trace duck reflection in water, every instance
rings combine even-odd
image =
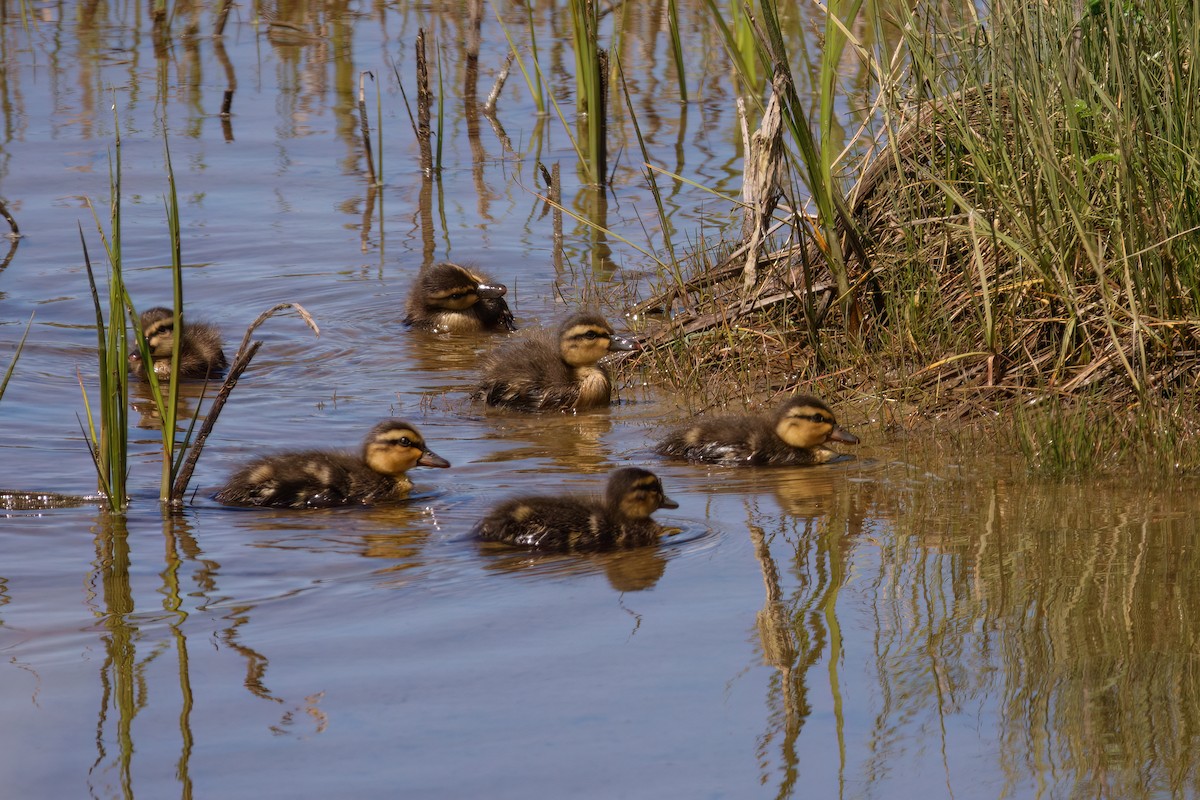
[[[524,574],[541,578],[556,575],[583,575],[602,571],[613,589],[619,592],[641,591],[653,587],[664,574],[668,560],[663,548],[645,547],[604,552],[567,554],[532,550],[515,551],[510,547],[484,541],[480,546],[486,555],[493,556],[484,567],[490,571]]]
[[[410,423],[389,418],[377,424],[367,435],[360,455],[334,451],[298,451],[260,457],[238,470],[214,497],[219,502],[232,505],[314,508],[383,502],[402,499],[413,486],[405,472],[416,466],[447,468],[451,464],[428,448],[419,432]]]
[[[607,370],[597,362],[611,352],[636,350],[640,347],[635,341],[618,335],[603,317],[591,312],[582,312],[570,317],[555,331],[538,331],[501,346],[487,356],[482,381],[472,398],[485,400],[489,405],[527,411],[546,410],[577,410],[606,406],[611,402],[612,382]]]
[[[181,432],[186,430],[196,413],[196,406],[205,397],[211,398],[218,391],[219,383],[207,386],[203,381],[187,381],[179,384],[176,407],[176,430]],[[129,407],[138,414],[136,425],[140,429],[159,431],[162,425],[161,415],[155,402],[148,382],[138,381],[129,384]],[[164,403],[167,402],[165,383],[161,385]]]
[[[648,470],[632,467],[617,469],[609,476],[604,498],[544,495],[515,497],[497,506],[474,527],[473,533],[478,539],[543,550],[562,552],[604,551],[657,544],[665,530],[650,518],[659,508],[678,509],[678,504],[666,496],[659,478]]]
[[[486,331],[515,331],[514,318],[504,298],[507,290],[503,284],[496,283],[480,273],[450,262],[440,262],[422,267],[415,280],[407,302],[405,324],[414,328],[439,333],[456,333]]]
[[[489,420],[492,428],[487,435],[487,440],[502,443],[503,447],[478,459],[479,463],[497,463],[521,460],[550,461],[574,472],[592,473],[605,471],[613,459],[611,449],[606,437],[613,429],[612,416],[605,410],[594,409],[574,414],[547,416],[514,415],[492,416]]]
[[[828,463],[842,456],[824,446],[831,441],[857,445],[858,438],[839,426],[833,413],[824,402],[813,396],[799,395],[787,401],[770,417],[754,415],[724,416],[701,420],[690,426],[673,431],[656,448],[656,452],[665,456],[732,466],[749,465],[790,465],[799,466]]]

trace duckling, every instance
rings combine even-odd
[[[497,348],[487,357],[482,384],[471,397],[485,400],[490,405],[526,410],[554,409],[577,410],[609,404],[611,397],[611,380],[605,368],[596,363],[611,351],[625,351],[641,349],[635,341],[616,335],[612,327],[598,314],[583,311],[567,319],[555,333],[541,331]]]
[[[428,448],[419,432],[407,422],[388,418],[374,426],[365,438],[361,455],[332,451],[311,451],[289,452],[257,458],[235,472],[215,497],[218,502],[234,505],[313,508],[400,500],[413,485],[404,473],[415,466],[446,468],[451,464]]]
[[[829,441],[858,444],[858,438],[838,425],[832,411],[824,402],[814,396],[798,395],[785,402],[772,417],[752,416],[729,416],[702,420],[691,426],[673,431],[655,449],[661,455],[729,465],[808,465],[825,463],[836,457],[836,453],[822,446]]]
[[[471,332],[485,330],[514,331],[515,327],[513,316],[504,298],[506,286],[492,282],[485,277],[462,266],[447,262],[423,266],[416,279],[407,302],[405,324],[416,328],[438,332]]]
[[[216,326],[203,322],[191,322],[183,326],[179,358],[179,375],[183,378],[203,378],[224,370],[227,366],[220,333]],[[141,328],[148,344],[155,374],[161,379],[167,379],[170,374],[174,332],[174,313],[172,309],[157,307],[143,312],[140,317]],[[129,355],[130,369],[136,377],[145,379],[146,373],[140,352]]]
[[[604,498],[539,496],[517,497],[500,504],[475,526],[473,533],[478,539],[562,552],[607,550],[656,544],[663,529],[649,518],[659,508],[677,509],[679,504],[666,496],[659,478],[651,472],[640,468],[626,467],[614,471],[609,477]]]

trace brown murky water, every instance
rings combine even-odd
[[[484,340],[461,343],[409,332],[399,323],[409,280],[426,257],[476,262],[507,283],[521,325],[549,321],[581,300],[604,301],[614,320],[654,270],[639,252],[568,221],[566,268],[552,268],[550,219],[535,196],[536,161],[562,164],[568,206],[594,214],[578,184],[571,141],[556,117],[537,118],[515,71],[498,104],[498,128],[462,113],[464,9],[304,3],[235,8],[222,41],[211,39],[212,10],[177,3],[170,42],[157,51],[144,5],[34,3],[27,27],[14,1],[4,3],[0,194],[25,233],[0,275],[0,364],[36,313],[26,350],[0,407],[0,487],[86,494],[95,479],[80,434],[77,371],[94,387],[94,340],[77,226],[100,251],[87,197],[105,221],[115,102],[124,163],[124,254],[134,299],[143,307],[168,301],[162,129],[167,128],[182,204],[188,310],[218,323],[234,338],[260,311],[281,300],[303,303],[322,325],[317,339],[295,317],[274,318],[261,332],[266,345],[234,394],[198,467],[196,502],[175,519],[159,512],[156,431],[136,432],[131,512],[118,520],[90,506],[0,516],[0,794],[16,797],[384,797],[897,797],[1183,797],[1200,795],[1197,542],[1200,501],[1195,483],[1040,484],[973,444],[896,441],[861,411],[842,418],[863,440],[857,459],[814,469],[737,471],[658,462],[648,443],[684,414],[649,375],[634,375],[611,411],[533,417],[485,411],[465,399]],[[301,513],[220,508],[206,496],[248,454],[281,447],[353,445],[379,417],[408,416],[454,469],[414,471],[414,500],[405,506]],[[727,68],[694,7],[684,4],[692,102],[675,104],[660,4],[628,8],[624,57],[635,111],[656,162],[709,187],[738,191],[739,137]],[[536,556],[478,546],[466,534],[486,506],[516,491],[593,490],[615,464],[649,464],[681,507],[660,516],[681,531],[659,548],[593,557]],[[423,208],[420,169],[392,61],[413,98],[412,43],[419,26],[436,35],[446,79],[445,172]],[[624,143],[605,222],[641,246],[662,249],[626,122],[613,135]],[[373,198],[363,176],[354,110],[360,70],[373,70],[383,89],[384,188]],[[668,190],[675,245],[723,230],[731,207],[682,183]],[[566,10],[543,3],[532,14],[555,90],[571,114]],[[506,46],[491,6],[483,16],[479,93],[486,96]],[[502,8],[506,28],[524,42],[525,11]],[[232,119],[217,115],[231,75],[237,79]],[[200,35],[178,35],[195,19]]]

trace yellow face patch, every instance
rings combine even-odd
[[[149,325],[143,330],[152,356],[156,358],[169,357],[172,352],[174,327],[173,319],[169,318],[163,320],[159,320]]]
[[[609,350],[613,334],[612,330],[595,324],[586,323],[572,326],[561,335],[560,345],[562,358],[569,365],[576,367],[593,365],[603,357]]]
[[[366,461],[369,467],[377,472],[387,475],[399,475],[414,467],[426,449],[423,439],[413,430],[406,428],[395,428],[383,432],[366,446]]]
[[[825,443],[836,426],[836,421],[830,411],[810,406],[799,406],[788,411],[775,428],[777,435],[791,447],[804,448],[815,448]]]
[[[622,496],[620,503],[620,510],[624,516],[635,519],[644,519],[650,517],[653,512],[662,507],[674,508],[678,505],[666,497],[661,484],[657,477],[649,475],[634,482]]]

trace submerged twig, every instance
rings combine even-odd
[[[17,223],[8,210],[6,204],[0,199],[0,214],[9,224],[11,231],[11,237],[16,238],[21,236]]]

